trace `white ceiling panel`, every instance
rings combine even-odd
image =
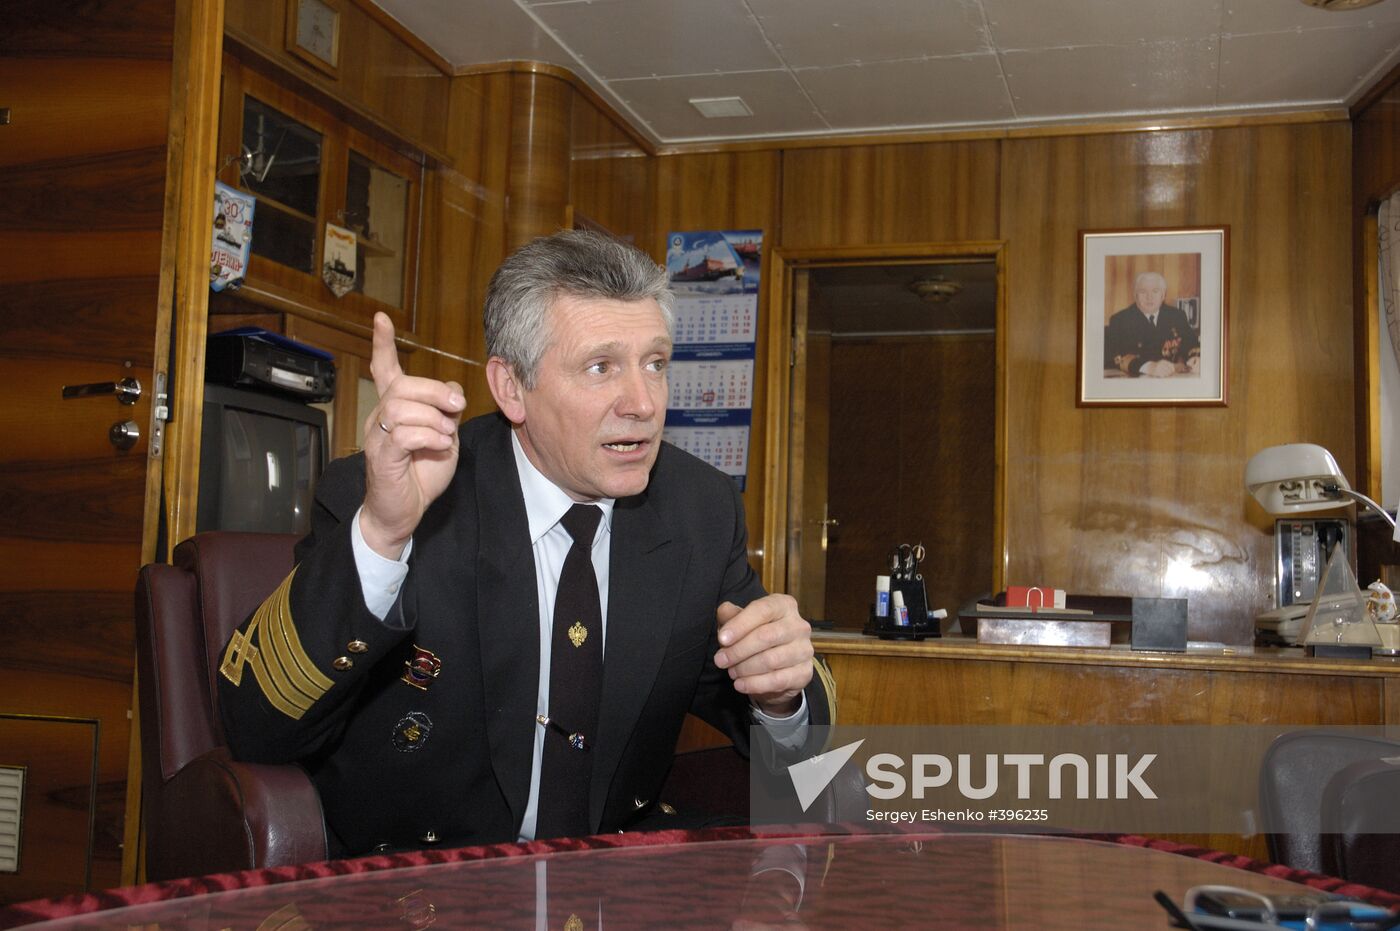
[[[827,126],[813,108],[790,73],[780,70],[740,74],[692,76],[624,80],[612,82],[610,87],[658,137],[680,141],[712,138],[718,136],[737,139],[775,133],[795,135],[827,131]],[[754,113],[752,117],[706,119],[688,102],[691,97],[721,97],[740,96]]]
[[[1290,31],[1300,29],[1358,28],[1370,24],[1400,24],[1400,4],[1390,1],[1361,9],[1328,11],[1293,0],[1282,2],[1278,0],[1227,0],[1220,28],[1224,34],[1243,34]]]
[[[1167,0],[1163,3],[1137,0],[982,0],[994,42],[999,49],[1037,49],[1086,45],[1124,45],[1140,41],[1199,38],[1216,33],[1219,28],[1223,0]],[[1270,0],[1275,3],[1298,4],[1298,0]]]
[[[796,69],[891,60],[956,55],[985,51],[988,47],[982,12],[975,0],[946,0],[936,3],[919,0],[747,0],[769,40],[788,67]]]
[[[798,78],[832,128],[844,131],[874,131],[915,126],[983,124],[1007,121],[1013,116],[996,56],[989,53],[974,56],[880,63],[796,72]]]
[[[528,13],[510,0],[486,0],[482,2],[465,3],[460,0],[376,0],[377,4],[446,59],[458,65],[514,60],[541,61],[576,69],[577,63]]]
[[[783,64],[771,48],[742,0],[582,0],[575,2],[537,4],[528,8],[596,75],[604,79],[767,70]]]
[[[1130,115],[1210,116],[1347,107],[1400,62],[1400,0],[1385,0],[1361,10],[1326,12],[1293,0],[373,0],[458,67],[529,58],[568,67],[657,144],[766,138],[827,132],[922,131],[965,126],[1006,126],[1117,120]],[[755,113],[752,117],[705,120],[687,103],[690,97],[742,96]]]
[[[1016,114],[1022,118],[1051,119],[1093,114],[1119,114],[1205,108],[1214,105],[1217,53],[1212,40],[1174,40],[1131,46],[1104,46],[1005,52],[1002,59]]]
[[[1358,29],[1334,29],[1263,35],[1234,36],[1222,40],[1219,99],[1223,105],[1268,104],[1278,100],[1305,100],[1310,93],[1315,100],[1327,101],[1344,97],[1372,68],[1376,60],[1393,55],[1400,45],[1400,31],[1394,28],[1362,27]]]

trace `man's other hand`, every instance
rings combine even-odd
[[[428,506],[446,489],[455,471],[459,453],[458,424],[466,405],[464,391],[459,384],[405,375],[398,361],[392,321],[382,312],[374,316],[371,370],[379,401],[364,423],[364,447],[366,466],[366,493],[359,523],[366,543],[377,553],[391,559],[398,559]]]
[[[800,616],[795,599],[783,594],[772,594],[752,602],[743,609],[730,602],[722,603],[716,610],[721,648],[715,656],[716,666],[729,672],[737,691],[747,695],[760,710],[775,717],[788,716],[799,708],[799,694],[811,680],[813,651],[810,624]]]

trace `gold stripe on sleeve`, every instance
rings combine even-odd
[[[269,612],[264,623],[265,650],[275,656],[286,675],[291,686],[316,701],[335,683],[318,671],[302,646],[291,615],[289,598],[291,575],[283,585],[265,605]]]
[[[242,634],[235,632],[221,666],[221,673],[235,685],[241,685],[242,670],[245,663],[250,667],[265,698],[275,709],[298,721],[334,683],[316,670],[300,641],[290,617],[290,590],[295,568],[258,609]]]
[[[259,654],[249,660],[249,666],[252,670],[267,701],[276,709],[294,720],[300,720],[311,706],[312,702],[294,692],[284,692],[285,684],[285,676],[275,673],[264,660],[263,655]]]

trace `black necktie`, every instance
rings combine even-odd
[[[562,568],[554,600],[548,723],[545,736],[536,835],[537,839],[591,834],[589,816],[589,785],[602,679],[603,637],[599,591],[590,552],[602,511],[595,505],[574,504],[560,521],[573,540]]]

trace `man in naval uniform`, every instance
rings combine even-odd
[[[319,788],[334,854],[587,834],[655,825],[660,791],[685,714],[692,711],[748,749],[749,724],[763,724],[755,751],[768,760],[810,750],[811,726],[830,723],[832,688],[814,661],[809,627],[788,595],[766,594],[748,563],[742,502],[732,479],[662,440],[675,301],[663,272],[641,252],[606,236],[574,231],[536,240],[509,257],[492,278],[486,301],[487,382],[500,411],[458,425],[466,403],[461,386],[402,373],[388,317],[375,316],[371,369],[380,401],[366,420],[363,452],[330,464],[318,488],[311,532],[297,550],[297,568],[227,644],[219,676],[220,701],[231,749],[246,762],[301,762]],[[567,522],[575,511],[588,512],[585,530]],[[596,658],[560,679],[591,648]]]

